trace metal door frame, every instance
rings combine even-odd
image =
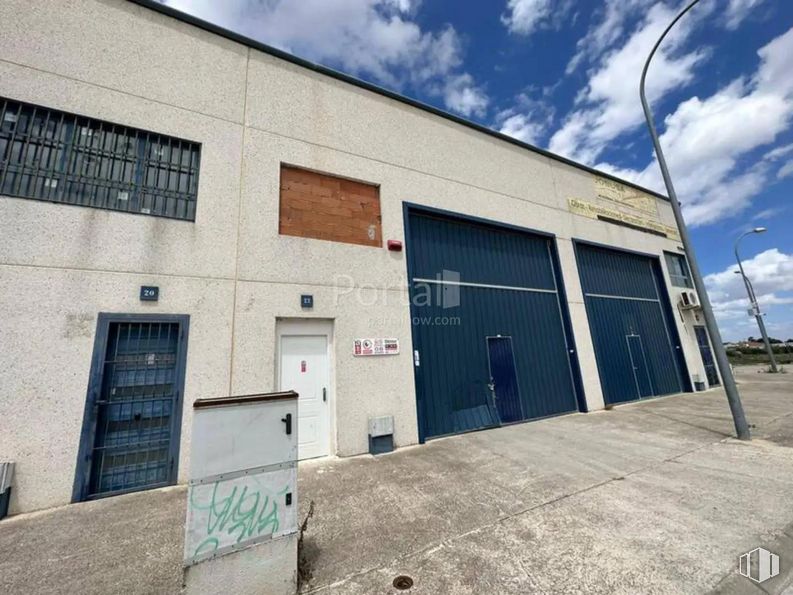
[[[169,452],[171,462],[169,476],[166,485],[172,485],[176,483],[178,472],[185,376],[190,316],[177,314],[123,314],[102,312],[98,314],[96,330],[80,438],[72,496],[72,502],[81,502],[87,500],[92,466],[93,445],[96,437],[98,410],[97,402],[101,395],[108,335],[110,325],[114,323],[176,323],[180,326],[177,339],[175,397],[173,420],[174,427]],[[128,492],[141,491],[140,487],[120,492],[110,492],[95,498],[107,497]]]
[[[630,299],[644,301],[655,301],[659,303],[661,313],[665,324],[667,337],[675,360],[676,374],[680,384],[681,392],[693,392],[688,363],[683,352],[681,338],[673,313],[673,308],[669,293],[663,278],[663,269],[660,255],[578,238],[572,238],[579,279],[581,279],[581,273],[579,251],[580,247],[592,247],[644,257],[651,261],[651,272],[653,276],[657,299],[624,297],[616,296],[601,296],[619,299]],[[590,337],[594,340],[593,330],[590,321],[591,314],[589,302],[586,298],[590,295],[582,290]],[[600,380],[605,376],[595,348],[595,360]],[[605,404],[611,404],[604,391],[603,396]],[[681,349],[675,349],[671,343],[677,342]]]
[[[710,388],[721,386],[721,379],[713,352],[713,348],[705,325],[693,325],[695,335],[695,339],[706,376],[705,380]],[[711,356],[711,366],[715,372],[716,383],[711,383],[708,377],[708,366],[705,361],[702,352],[702,347],[707,347]],[[701,329],[705,331],[705,345],[700,344],[698,329]]]
[[[567,362],[570,370],[573,391],[579,413],[588,411],[585,391],[564,280],[562,273],[557,238],[554,233],[475,216],[410,202],[403,200],[403,222],[405,239],[406,269],[409,292],[412,285],[415,255],[412,245],[410,214],[435,216],[453,221],[482,225],[498,229],[514,231],[544,238],[548,241],[552,270],[556,287],[557,299],[562,316],[562,332],[567,344],[568,352]],[[426,419],[424,413],[425,401],[423,374],[419,358],[422,348],[417,329],[411,323],[411,332],[416,409],[419,443],[424,444],[427,439]],[[411,321],[418,315],[417,307],[409,297],[409,310]],[[433,435],[430,439],[440,437]]]
[[[665,322],[664,327],[669,347],[677,364],[675,369],[679,384],[680,392],[687,392],[687,388],[691,390],[690,381],[685,379],[681,370],[685,370],[685,376],[688,377],[688,368],[682,348],[682,342],[678,331],[676,334],[677,346],[670,333],[670,329],[674,327],[676,332],[676,323],[673,319],[669,319],[669,314],[666,310],[665,303],[672,304],[666,289],[660,255],[654,262],[650,262],[650,270],[658,298],[658,303],[661,315]],[[663,294],[665,302],[661,302]],[[664,286],[662,295],[662,283]]]
[[[515,359],[512,337],[511,335],[489,335],[485,337],[488,357],[488,374],[491,381],[493,380],[489,343],[490,339],[508,339],[510,344],[510,351],[513,363],[513,369],[515,373],[515,381],[520,412],[521,419],[514,422],[507,422],[507,424],[514,423],[518,423],[526,420],[526,416],[522,401],[519,380],[517,374],[517,365]],[[497,402],[494,401],[495,412],[499,419],[499,425],[504,425],[500,418],[501,417],[497,407]],[[498,398],[495,393],[495,389],[490,390],[494,400]]]
[[[636,384],[638,400],[639,399],[656,396],[649,373],[649,367],[647,363],[646,356],[641,336],[635,333],[625,335],[627,348],[633,371],[634,379]],[[629,338],[636,337],[640,340],[639,341],[645,368],[645,372],[650,390],[650,395],[642,395],[639,383],[632,351]]]
[[[276,386],[280,389],[282,380],[281,365],[283,355],[282,342],[283,337],[323,337],[325,341],[325,354],[327,367],[326,398],[328,427],[327,438],[327,454],[301,460],[315,460],[335,456],[338,450],[337,435],[336,388],[335,335],[335,319],[323,318],[277,317],[276,322],[275,341],[274,375]]]

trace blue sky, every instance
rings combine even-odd
[[[641,66],[651,46],[683,3],[654,0],[494,0],[488,2],[432,0],[162,0],[176,8],[261,41],[439,107],[573,159],[663,192],[663,187],[644,125],[637,90]],[[702,0],[666,41],[649,72],[648,89],[676,186],[725,338],[730,340],[758,334],[755,324],[746,314],[747,303],[731,249],[734,238],[747,228],[766,225],[768,232],[743,239],[742,256],[765,312],[770,333],[782,339],[793,338],[793,2],[770,0]]]

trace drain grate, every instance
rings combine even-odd
[[[408,576],[404,575],[400,575],[395,578],[392,583],[395,588],[399,590],[407,590],[411,588],[414,583],[412,578]]]

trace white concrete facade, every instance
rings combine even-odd
[[[124,0],[5,0],[0,6],[0,96],[201,142],[201,165],[195,223],[0,196],[0,295],[2,363],[0,370],[0,458],[18,462],[11,512],[36,510],[70,502],[98,314],[102,312],[189,314],[190,320],[178,479],[185,481],[190,449],[191,403],[198,398],[276,390],[276,330],[278,319],[316,318],[333,321],[334,449],[340,457],[367,452],[367,418],[394,415],[397,447],[418,442],[405,255],[378,248],[284,236],[278,234],[279,172],[282,163],[380,185],[383,238],[405,241],[402,207],[406,201],[555,234],[589,410],[604,406],[573,248],[573,238],[662,256],[664,250],[678,252],[678,241],[571,213],[568,200],[598,201],[593,174],[387,97],[307,69]],[[353,358],[351,348],[354,337],[397,336],[404,346],[398,356]],[[691,325],[675,315],[690,373],[705,376]],[[655,198],[654,220],[674,227],[670,204]],[[140,285],[159,285],[160,301],[145,304],[137,299]],[[304,292],[314,295],[314,309],[302,311],[299,299]],[[668,285],[674,303],[680,290]]]

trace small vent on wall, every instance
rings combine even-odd
[[[387,453],[394,450],[394,441],[393,437],[394,431],[394,421],[393,416],[384,416],[382,417],[369,418],[369,450],[372,455]]]

